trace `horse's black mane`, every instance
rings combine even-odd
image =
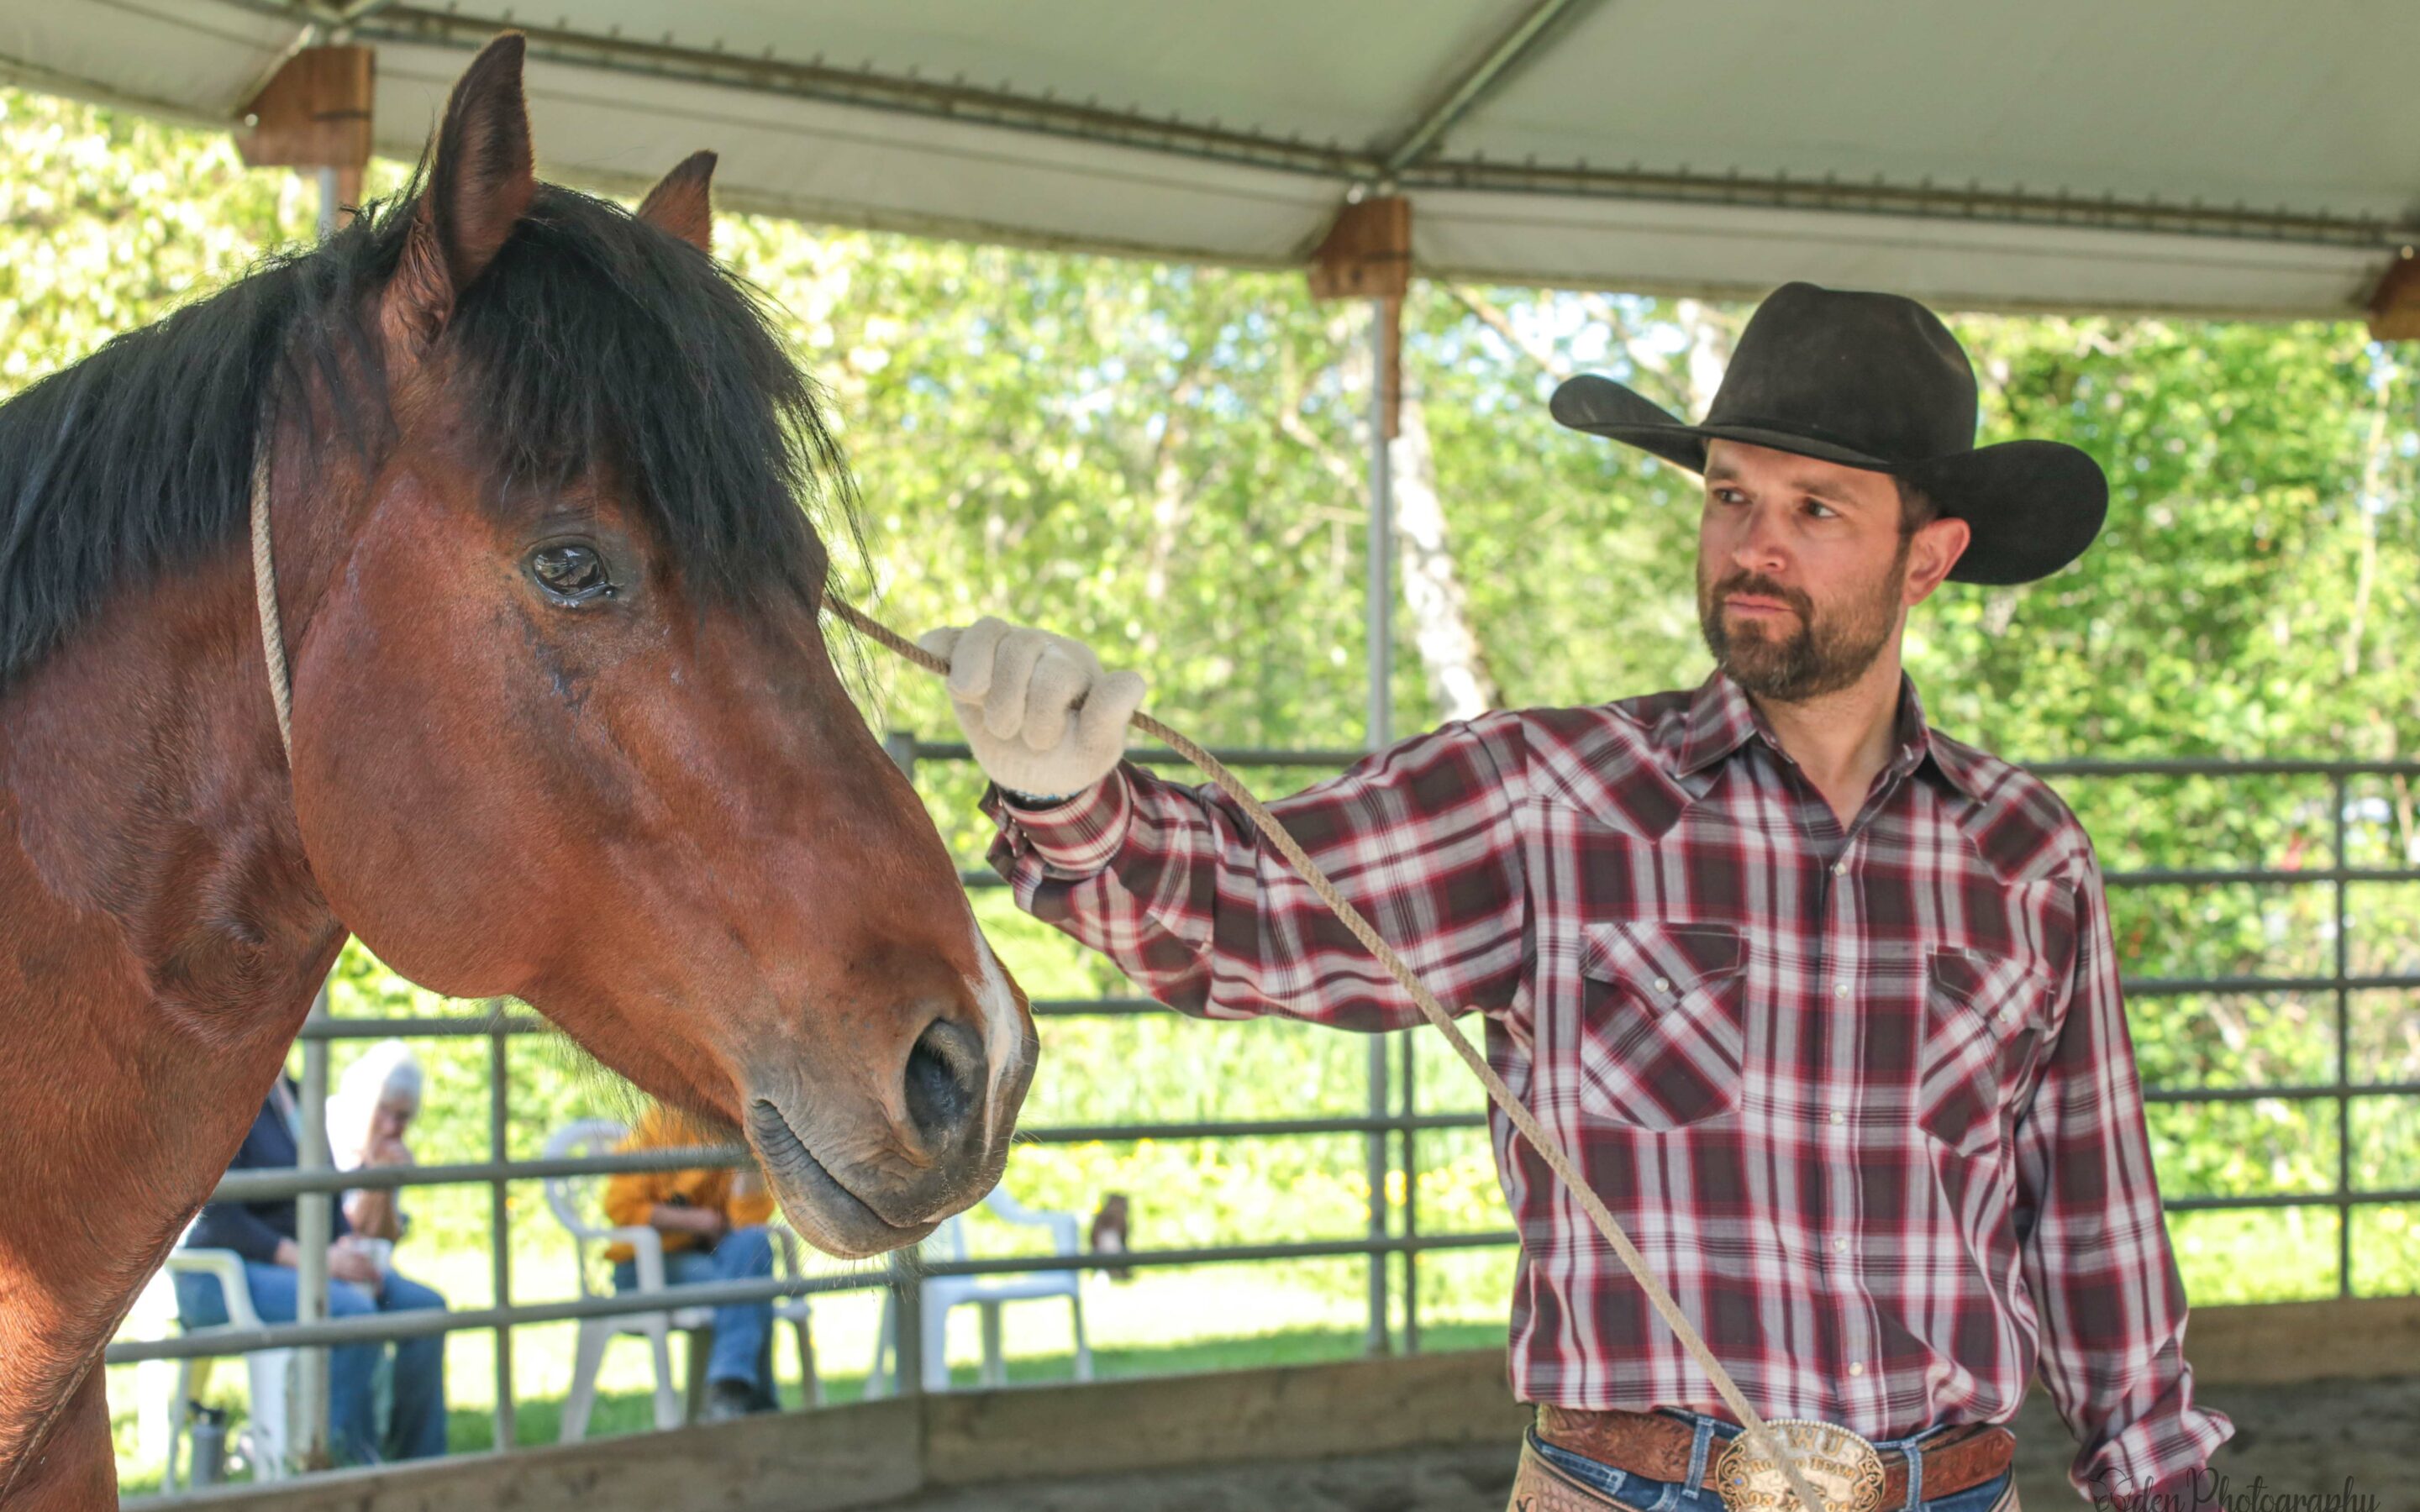
[[[651,517],[693,594],[743,602],[774,586],[820,588],[828,559],[800,505],[849,510],[847,478],[810,383],[786,354],[759,297],[688,245],[597,198],[543,184],[507,245],[458,301],[437,350],[454,363],[450,384],[507,489],[554,488],[598,467],[612,468]],[[316,249],[273,258],[247,278],[45,378],[0,407],[0,687],[70,636],[112,590],[184,567],[244,537],[251,462],[265,399],[281,404],[316,379],[356,448],[368,456],[390,440],[386,397],[380,390],[374,291],[394,272],[415,208],[416,187],[364,213]]]

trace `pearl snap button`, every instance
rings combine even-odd
[[[1833,1247],[1836,1252],[1845,1253],[1848,1248],[1848,1241],[1842,1237],[1833,1240]]]
[[[1833,1111],[1828,1116],[1828,1121],[1836,1126],[1845,1123],[1845,1115],[1838,1111]]]
[[[1865,1366],[1862,1362],[1852,1362],[1849,1365],[1849,1374],[1854,1377],[1863,1376]]]
[[[1839,998],[1846,998],[1850,994],[1850,985],[1844,981],[1836,985],[1835,995]]]
[[[1654,989],[1660,993],[1669,992],[1671,987],[1668,979],[1657,978],[1654,983]]]
[[[1844,860],[1835,863],[1831,870],[1836,876],[1844,876],[1848,869],[1847,864]]]

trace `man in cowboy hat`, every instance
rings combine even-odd
[[[2073,562],[2099,532],[2107,485],[2089,455],[2042,440],[1975,448],[1978,390],[1964,352],[1934,315],[1908,299],[1789,285],[1756,311],[1704,422],[1689,425],[1607,378],[1575,378],[1553,397],[1561,424],[1644,448],[1705,478],[1697,575],[1700,623],[1717,669],[1699,687],[1579,709],[1496,712],[1399,745],[1278,806],[1278,814],[1444,1001],[1481,1012],[1493,1062],[1573,1156],[1761,1416],[1785,1420],[1832,1512],[1980,1512],[2013,1505],[2008,1428],[2037,1370],[2081,1443],[2071,1476],[2088,1495],[2147,1507],[2196,1505],[2227,1420],[2195,1404],[2182,1344],[2186,1310],[2155,1188],[2102,884],[2088,838],[2054,793],[2018,768],[1931,730],[1900,659],[1906,615],[1945,581],[2023,583]],[[1368,1031],[1417,1023],[1416,1009],[1224,799],[1120,762],[1124,728],[1143,687],[1071,640],[990,622],[933,634],[970,744],[994,783],[995,857],[1027,910],[1105,952],[1167,1004],[1211,1018],[1275,1013]],[[1499,1174],[1524,1241],[1512,1313],[1512,1386],[1537,1408],[1513,1499],[1530,1508],[1786,1506],[1702,1375],[1535,1156],[1493,1118]]]

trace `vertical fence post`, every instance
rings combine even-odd
[[[1379,1126],[1365,1135],[1366,1176],[1369,1185],[1368,1231],[1373,1245],[1385,1242],[1388,1234],[1390,1141],[1386,1129]],[[1389,1257],[1373,1247],[1368,1258],[1368,1316],[1365,1351],[1373,1356],[1388,1354],[1391,1348],[1388,1288]],[[1384,1036],[1373,1036],[1368,1048],[1368,1105],[1372,1119],[1386,1119],[1390,1108],[1388,1044]]]
[[[1403,1116],[1406,1121],[1402,1135],[1402,1170],[1405,1179],[1402,1229],[1406,1240],[1416,1239],[1419,1233],[1417,1194],[1419,1168],[1416,1132],[1408,1121],[1417,1117],[1416,1051],[1420,1031],[1415,1027],[1402,1033],[1401,1073]],[[1419,1354],[1420,1347],[1419,1304],[1419,1252],[1408,1247],[1404,1254],[1404,1350],[1406,1354]]]
[[[2352,1295],[2351,1223],[2351,1134],[2350,1123],[2350,996],[2349,885],[2345,873],[2350,870],[2347,779],[2341,772],[2331,779],[2335,863],[2337,875],[2334,885],[2336,1122],[2338,1155],[2335,1200],[2338,1217],[2338,1293],[2341,1298]]]
[[[927,1387],[923,1375],[923,1338],[919,1256],[920,1245],[892,1252],[889,1280],[893,1325],[892,1347],[894,1395],[908,1398],[923,1395]],[[946,1390],[946,1380],[939,1384]]]
[[[297,1322],[320,1321],[328,1316],[328,1257],[333,1239],[334,1195],[322,1192],[302,1194],[297,1198]],[[287,1454],[295,1463],[315,1468],[328,1462],[325,1437],[328,1411],[329,1352],[323,1346],[297,1350],[295,1384],[289,1397]],[[326,1171],[332,1165],[325,1119],[329,1083],[329,1041],[315,1034],[302,1041],[303,1068],[298,1107],[297,1167],[302,1172]],[[328,989],[324,980],[313,1001],[306,1022],[321,1026],[331,1017]]]
[[[506,1132],[509,1110],[508,1061],[504,1002],[490,1002],[489,1071],[489,1160],[500,1165],[509,1158]],[[495,1330],[494,1406],[495,1448],[501,1451],[511,1450],[517,1443],[517,1418],[510,1323],[501,1321]],[[491,1281],[494,1305],[501,1310],[512,1306],[508,1183],[501,1176],[490,1182]]]

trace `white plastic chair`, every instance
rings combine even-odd
[[[1076,1381],[1094,1380],[1094,1365],[1084,1327],[1080,1273],[1078,1269],[931,1277],[920,1283],[923,1380],[926,1392],[951,1390],[946,1344],[949,1313],[956,1307],[970,1304],[981,1308],[982,1346],[981,1385],[997,1387],[1006,1383],[1001,1335],[1001,1308],[1007,1303],[1064,1297],[1070,1304],[1074,1335]],[[1011,1225],[1046,1228],[1051,1233],[1055,1255],[1073,1257],[1082,1255],[1079,1220],[1075,1214],[1029,1211],[996,1188],[985,1200],[985,1206]],[[885,1292],[876,1347],[864,1391],[868,1398],[894,1391],[897,1345],[893,1298]],[[934,1260],[963,1261],[969,1258],[962,1217],[953,1215],[925,1241],[921,1253]]]
[[[617,1334],[645,1336],[651,1344],[656,1370],[653,1415],[659,1430],[680,1427],[689,1413],[675,1388],[669,1337],[676,1330],[688,1335],[690,1411],[703,1384],[703,1367],[713,1332],[713,1309],[701,1306],[670,1306],[659,1310],[586,1319],[581,1321],[570,1389],[563,1410],[559,1441],[570,1443],[583,1440],[593,1409],[605,1348]],[[582,1298],[603,1295],[593,1287],[587,1245],[625,1242],[632,1247],[640,1292],[664,1292],[675,1298],[680,1288],[666,1287],[661,1234],[647,1226],[613,1227],[590,1221],[583,1197],[594,1178],[555,1176],[542,1181],[549,1208],[574,1240],[576,1273]],[[613,1151],[628,1137],[626,1126],[608,1120],[581,1120],[557,1131],[544,1147],[547,1159],[578,1158]],[[810,1307],[803,1297],[776,1301],[775,1317],[796,1327],[807,1399],[818,1405],[824,1399],[812,1346]],[[776,1248],[785,1274],[797,1274],[796,1244],[787,1231],[776,1230]]]
[[[283,1479],[287,1473],[288,1393],[295,1351],[288,1349],[249,1352],[244,1357],[248,1368],[249,1408],[247,1424],[233,1442],[256,1482]],[[165,1323],[178,1318],[173,1277],[179,1272],[210,1275],[219,1281],[229,1322],[224,1325],[183,1328],[185,1335],[199,1337],[263,1326],[252,1304],[242,1257],[229,1249],[174,1249],[148,1284],[130,1319]],[[145,1362],[141,1369],[144,1422],[138,1426],[149,1435],[163,1426],[166,1437],[163,1490],[178,1491],[191,1472],[180,1465],[195,1395],[202,1389],[216,1356]]]

